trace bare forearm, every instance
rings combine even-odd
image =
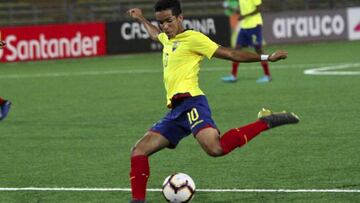
[[[159,28],[152,24],[143,16],[142,11],[141,9],[137,8],[131,8],[133,9],[129,9],[127,12],[130,16],[138,21],[144,25],[149,34],[152,39],[158,41],[158,38],[157,38],[160,32]]]
[[[288,52],[282,50],[278,50],[269,55],[259,55],[255,53],[244,51],[228,48],[220,46],[214,53],[214,57],[224,59],[230,60],[238,62],[252,62],[265,61],[269,61],[274,62],[279,60],[286,59],[288,55]]]
[[[159,28],[154,25],[149,21],[146,18],[142,17],[139,19],[138,19],[140,23],[142,23],[145,27],[149,34],[151,38],[151,39],[156,40],[157,40],[157,38],[160,32]]]
[[[244,51],[234,50],[231,57],[233,61],[242,62],[257,62],[261,60],[259,55],[258,54],[251,52]]]
[[[218,47],[220,48],[216,51],[214,56],[218,58],[220,58],[234,61],[239,62],[257,62],[261,60],[260,55],[257,54],[252,52],[242,51],[228,48],[224,47]]]

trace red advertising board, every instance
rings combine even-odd
[[[0,51],[0,61],[4,62],[25,61],[40,60],[53,59],[72,58],[96,56],[106,55],[106,48],[105,23],[80,23],[78,24],[63,24],[51,25],[33,26],[11,27],[4,27],[0,28],[2,40],[6,42],[6,47]]]

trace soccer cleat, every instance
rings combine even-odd
[[[273,112],[268,109],[263,108],[258,114],[258,119],[267,123],[269,128],[273,128],[279,126],[289,124],[295,124],[299,122],[300,121],[299,117],[295,114],[291,112],[285,112],[287,111],[279,112]]]
[[[5,101],[5,103],[0,106],[0,121],[2,120],[7,116],[11,106],[11,102],[9,101]]]
[[[230,76],[226,76],[221,78],[223,82],[232,83],[236,82],[237,81],[237,77],[236,77],[233,75],[228,75]]]
[[[271,81],[272,80],[271,76],[265,75],[261,77],[255,82],[260,83],[266,83]]]

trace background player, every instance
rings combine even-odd
[[[167,106],[171,109],[169,113],[149,130],[145,134],[135,145],[132,149],[131,154],[131,165],[130,178],[132,193],[132,203],[140,203],[145,202],[146,191],[146,187],[150,172],[148,157],[153,154],[165,148],[175,148],[181,139],[192,133],[204,151],[209,155],[214,157],[223,156],[235,149],[244,145],[261,132],[274,127],[286,124],[295,123],[299,121],[297,116],[291,113],[272,113],[268,110],[263,110],[259,112],[259,119],[254,122],[242,127],[231,129],[221,136],[211,116],[211,111],[206,98],[204,94],[198,86],[198,74],[200,69],[199,64],[204,57],[210,58],[214,57],[231,60],[239,62],[257,62],[261,60],[277,61],[287,57],[287,52],[281,51],[277,51],[269,56],[252,53],[223,47],[210,40],[207,36],[199,32],[190,30],[185,30],[182,23],[183,19],[181,12],[180,2],[177,0],[158,0],[155,5],[155,13],[156,19],[159,23],[160,29],[152,24],[143,17],[141,9],[135,8],[128,11],[130,16],[142,23],[145,27],[153,40],[159,41],[163,46],[164,83],[167,94]]]
[[[239,11],[240,13],[239,20],[241,20],[241,29],[238,35],[236,43],[236,49],[240,50],[244,47],[254,47],[255,51],[260,55],[265,53],[262,48],[263,39],[262,34],[262,26],[263,22],[262,17],[260,11],[260,6],[262,2],[261,0],[239,0]],[[270,82],[272,79],[270,72],[268,63],[266,61],[262,61],[261,64],[265,75],[257,80],[258,83]],[[239,63],[235,60],[232,64],[232,70],[231,75],[221,78],[225,82],[237,82],[237,76]]]
[[[11,102],[0,97],[0,121],[4,119],[7,116],[11,106]]]
[[[0,97],[0,121],[4,119],[7,115],[9,111],[11,106],[11,102],[4,99]],[[1,31],[0,33],[0,49],[1,49],[6,46],[6,43],[5,42],[1,40]]]

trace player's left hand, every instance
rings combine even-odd
[[[6,46],[6,45],[5,41],[0,40],[0,49]]]
[[[288,52],[281,50],[277,50],[279,51],[276,51],[270,55],[268,60],[272,62],[274,62],[282,59],[286,59],[288,55]]]

